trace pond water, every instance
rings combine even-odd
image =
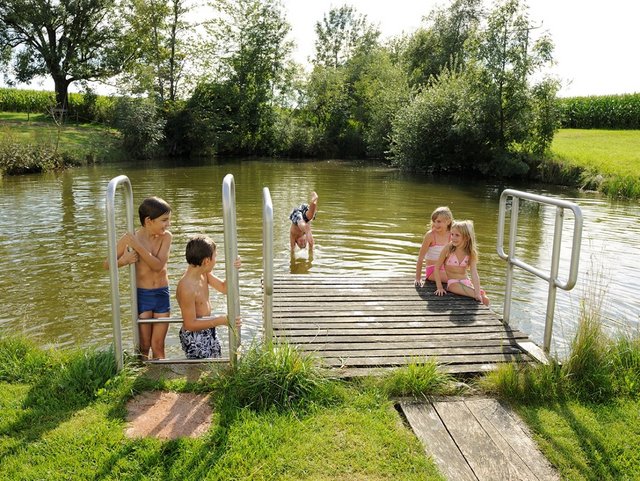
[[[506,187],[575,201],[583,210],[584,224],[578,283],[572,292],[558,291],[554,330],[553,348],[561,353],[574,333],[582,298],[601,306],[609,329],[639,331],[640,301],[636,286],[640,285],[639,206],[637,202],[613,201],[597,194],[553,187],[454,180],[444,181],[400,173],[389,167],[339,161],[303,162],[267,160],[236,160],[179,165],[170,163],[105,165],[73,169],[61,173],[0,178],[0,334],[23,333],[45,346],[105,346],[112,342],[109,274],[101,267],[107,251],[105,209],[105,192],[109,180],[122,173],[129,177],[133,187],[135,208],[146,196],[157,195],[171,203],[173,243],[169,265],[173,314],[179,315],[174,286],[185,268],[184,247],[190,234],[207,233],[219,243],[217,274],[224,276],[224,256],[221,193],[222,180],[227,173],[234,174],[236,190],[238,249],[244,263],[240,272],[241,311],[244,319],[243,340],[257,336],[261,328],[262,223],[262,188],[270,188],[274,209],[275,273],[349,274],[403,276],[412,284],[417,254],[433,208],[449,205],[457,219],[474,219],[480,251],[479,275],[497,313],[503,310],[506,264],[496,253],[499,196]],[[517,256],[544,271],[549,270],[555,209],[523,201],[520,214]],[[548,283],[516,268],[511,316],[513,324],[529,334],[537,343],[542,344]],[[313,189],[319,193],[319,211],[314,226],[315,249],[312,257],[290,257],[288,246],[289,213],[292,207],[306,200]],[[129,350],[132,340],[129,318],[127,270],[121,269],[123,344]],[[567,279],[573,217],[569,215],[565,224],[560,278]],[[178,325],[171,325],[166,345],[170,356],[179,356]],[[125,227],[123,195],[117,195],[118,232]],[[225,311],[224,298],[214,295],[214,311]]]

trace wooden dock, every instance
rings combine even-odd
[[[526,426],[508,407],[493,399],[468,397],[468,398],[448,398],[428,403],[413,403],[401,402],[400,406],[407,420],[425,448],[426,453],[432,457],[446,479],[454,481],[558,481],[560,477],[538,449]]]
[[[435,359],[444,371],[454,374],[486,372],[502,363],[514,361],[533,362],[536,349],[525,334],[505,325],[493,311],[472,299],[451,294],[441,297],[434,295],[435,284],[429,283],[423,288],[414,287],[412,278],[392,278],[356,276],[285,275],[274,278],[273,309],[273,330],[275,339],[282,339],[322,358],[324,364],[337,371],[338,376],[349,377],[379,373],[418,360]]]

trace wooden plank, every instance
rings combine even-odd
[[[433,458],[440,471],[448,480],[473,481],[479,481],[448,432],[433,406],[429,404],[411,404],[402,402],[400,406],[413,431],[421,442],[427,454]]]
[[[325,328],[321,329],[314,326],[307,326],[303,328],[288,327],[282,328],[274,326],[274,333],[280,337],[285,337],[292,335],[324,336],[331,335],[420,335],[439,334],[462,335],[477,333],[496,333],[500,332],[500,326],[456,326],[445,325],[441,326],[434,326],[414,328],[391,328],[379,327],[366,329],[362,327],[341,327]]]
[[[368,357],[409,357],[413,358],[427,356],[431,357],[450,356],[454,355],[459,356],[465,355],[472,356],[479,356],[487,354],[520,354],[523,352],[516,346],[493,345],[491,346],[483,346],[455,347],[445,346],[426,348],[400,349],[387,348],[381,349],[354,350],[350,349],[335,349],[334,346],[325,346],[323,350],[315,349],[307,349],[307,352],[316,352],[325,357],[359,358]]]
[[[485,398],[469,399],[465,401],[466,405],[512,465],[516,467],[522,474],[521,479],[545,481],[556,481],[560,479],[558,473],[554,470],[533,441],[527,428],[512,411],[495,399]]]
[[[378,335],[369,335],[337,336],[332,335],[320,336],[314,334],[308,335],[288,335],[285,340],[289,343],[299,345],[311,343],[373,343],[391,342],[395,343],[402,342],[418,343],[423,342],[450,342],[452,346],[457,343],[491,341],[500,341],[512,343],[516,343],[521,339],[528,339],[527,335],[522,333],[505,333],[503,330],[496,330],[492,332],[470,332],[453,336],[449,333],[441,333],[405,335],[400,334]]]
[[[522,479],[517,477],[515,472],[488,435],[476,420],[466,405],[464,401],[455,401],[451,402],[434,402],[433,405],[456,445],[477,477],[479,481],[493,481]]]
[[[446,338],[439,341],[396,341],[385,339],[385,342],[324,342],[318,341],[314,343],[298,343],[298,348],[302,350],[317,350],[317,349],[338,351],[343,350],[357,351],[378,350],[417,349],[458,348],[468,348],[500,346],[505,346],[515,350],[521,351],[517,344],[505,343],[498,339],[489,340],[477,339],[469,339],[453,340]]]
[[[388,320],[380,320],[372,316],[352,319],[343,319],[339,320],[333,319],[298,319],[295,321],[276,321],[274,318],[273,325],[273,329],[299,329],[303,328],[326,329],[346,329],[351,328],[374,329],[379,328],[392,329],[440,327],[443,328],[455,328],[459,326],[463,323],[466,325],[472,324],[476,326],[495,326],[499,324],[491,318],[472,320],[437,320],[429,321],[421,319],[414,319],[416,320],[392,318]]]
[[[322,362],[326,365],[334,367],[338,366],[343,367],[367,367],[391,365],[405,365],[413,359],[409,356],[381,356],[359,357],[325,357],[320,353],[315,353],[322,358]],[[522,361],[531,361],[522,355],[505,353],[503,354],[465,355],[435,356],[432,358],[441,364],[479,364]]]

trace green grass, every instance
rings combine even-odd
[[[640,177],[640,130],[599,130],[561,129],[555,136],[551,148],[552,152],[560,159],[584,168],[594,170],[602,174]]]
[[[2,112],[0,116],[0,143],[13,143],[55,146],[59,139],[58,150],[65,156],[77,162],[113,160],[121,156],[119,133],[114,129],[99,125],[91,124],[79,124],[71,122],[67,122],[59,126],[48,116],[41,114],[32,114],[27,122],[27,113],[20,113]]]
[[[547,458],[559,471],[563,480],[591,480],[596,481],[613,480],[640,480],[640,399],[623,399],[601,404],[593,404],[570,401],[546,405],[520,405],[514,406],[517,412],[532,430],[534,438]]]
[[[294,353],[285,345],[281,353],[269,349],[261,356],[256,354],[247,373],[261,373],[298,397],[297,401],[270,408],[252,403],[225,402],[220,399],[230,395],[226,389],[216,390],[217,382],[152,381],[145,378],[130,365],[117,375],[113,369],[113,353],[52,351],[43,352],[21,339],[0,340],[0,480],[80,480],[93,479],[116,480],[229,480],[441,480],[436,467],[425,455],[421,444],[401,420],[391,401],[378,391],[316,378],[317,372],[311,373],[308,381],[300,373],[308,359]],[[124,434],[126,401],[138,391],[163,388],[185,391],[211,392],[216,404],[236,411],[233,415],[215,410],[212,429],[202,438],[165,441],[153,439],[127,439]],[[325,390],[327,383],[334,383],[330,402],[318,402],[315,389],[321,384]],[[298,380],[284,384],[279,375],[290,367]],[[236,385],[253,385],[254,375],[243,373]],[[282,400],[275,385],[269,385],[271,399]]]

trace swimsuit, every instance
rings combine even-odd
[[[468,255],[463,258],[462,262],[460,262],[455,254],[456,253],[451,253],[447,258],[445,262],[447,266],[461,267],[465,267],[468,265],[469,257]]]
[[[179,332],[179,336],[182,348],[187,358],[188,359],[221,358],[221,347],[216,335],[216,328],[209,328],[199,331],[189,331],[181,328]]]
[[[429,245],[425,258],[428,262],[429,260],[433,261],[437,261],[438,260],[442,250],[446,244],[436,244]],[[434,273],[435,269],[435,265],[426,265],[425,277],[427,279]],[[444,264],[439,270],[444,272]]]
[[[169,286],[153,289],[137,288],[137,294],[138,314],[149,311],[156,313],[166,313],[170,312],[170,301]]]
[[[307,215],[306,215],[309,209],[309,204],[302,204],[299,206],[294,208],[289,217],[293,224],[296,225],[303,220],[306,224],[307,223],[316,218],[315,213],[312,219],[308,219]]]

